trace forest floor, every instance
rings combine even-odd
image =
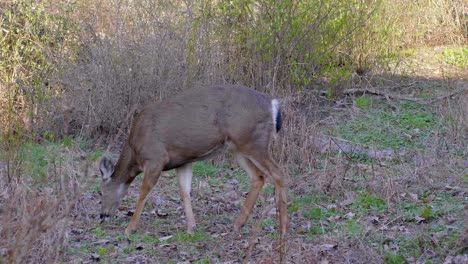
[[[329,147],[318,150],[311,168],[284,168],[288,181],[288,209],[291,219],[290,232],[285,239],[284,263],[468,263],[468,233],[467,228],[468,210],[468,143],[467,126],[468,100],[467,47],[436,47],[406,51],[406,58],[399,61],[398,72],[390,77],[375,75],[359,81],[370,85],[362,88],[379,90],[382,94],[363,93],[347,94],[334,98],[303,92],[324,103],[318,108],[302,107],[303,111],[316,111],[322,114],[304,113],[321,136],[330,139],[329,145],[345,142],[346,150]],[[223,263],[278,263],[280,258],[277,229],[278,223],[274,202],[274,187],[268,180],[259,197],[251,217],[239,236],[233,235],[233,224],[249,189],[249,178],[237,165],[232,169],[228,158],[195,163],[192,187],[192,202],[198,229],[194,235],[187,235],[185,221],[174,171],[162,176],[148,199],[136,233],[127,237],[124,232],[135,207],[142,175],[137,177],[114,217],[110,221],[100,224],[99,219],[100,202],[99,187],[101,179],[97,164],[103,151],[77,139],[68,139],[61,142],[27,146],[28,157],[23,163],[31,173],[50,173],[50,156],[54,156],[66,170],[75,173],[81,190],[71,211],[65,231],[63,249],[58,261],[65,263]],[[48,186],[50,192],[55,191],[55,186]],[[85,176],[82,171],[84,167],[89,169]],[[372,156],[370,152],[386,154]],[[250,259],[244,259],[250,249]],[[401,95],[407,98],[398,98],[393,95]]]

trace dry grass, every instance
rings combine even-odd
[[[60,258],[68,244],[68,236],[67,229],[72,221],[71,215],[76,210],[75,206],[84,188],[88,188],[86,177],[82,176],[87,174],[90,163],[82,160],[82,153],[77,149],[61,148],[64,159],[55,161],[50,159],[47,167],[48,175],[46,180],[37,178],[33,175],[28,174],[28,164],[25,160],[19,168],[21,177],[16,177],[14,182],[7,182],[4,164],[0,164],[0,220],[2,224],[0,228],[0,263],[56,263]]]

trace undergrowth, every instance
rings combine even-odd
[[[346,139],[359,144],[380,149],[384,149],[403,150],[412,148],[423,149],[427,140],[439,119],[425,106],[410,102],[402,102],[398,104],[398,110],[394,111],[390,107],[380,104],[371,105],[367,98],[365,102],[361,99],[358,104],[362,109],[363,114],[347,122],[343,122],[337,126],[337,130],[340,136]]]

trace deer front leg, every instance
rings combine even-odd
[[[176,169],[176,171],[179,181],[179,187],[180,193],[182,200],[187,223],[187,233],[192,234],[196,231],[196,224],[194,215],[192,209],[190,193],[191,191],[191,185],[193,174],[192,168],[192,164],[190,163],[182,166]]]
[[[147,196],[157,182],[160,176],[161,172],[161,166],[155,166],[149,167],[144,169],[144,178],[142,183],[140,187],[140,192],[135,211],[132,217],[130,222],[125,231],[126,234],[128,235],[136,231],[140,216],[144,207],[146,200]]]

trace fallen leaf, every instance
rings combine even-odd
[[[345,213],[344,218],[351,219],[356,215],[352,212],[350,212],[346,214]]]
[[[167,240],[173,237],[174,236],[170,235],[168,236],[160,237],[159,240],[160,241],[162,242]]]
[[[143,249],[144,248],[142,243],[140,243],[136,245],[135,249],[139,251]]]
[[[99,240],[95,242],[93,242],[93,245],[105,245],[109,243],[110,241],[111,240],[101,239],[103,240]]]
[[[324,244],[319,246],[319,251],[322,252],[328,251],[333,249],[337,248],[337,245],[331,244]]]
[[[157,216],[158,216],[162,218],[169,216],[167,215],[169,214],[165,212],[160,209],[159,208],[156,212]]]
[[[415,201],[419,201],[418,196],[418,195],[413,193],[409,193],[410,197]]]
[[[329,264],[329,263],[328,259],[323,259],[318,262],[320,264]]]
[[[232,179],[228,181],[230,182],[228,183],[235,185],[237,185],[239,183],[237,179]]]
[[[354,203],[355,199],[353,198],[349,198],[351,199],[347,199],[340,203],[340,205],[344,207],[347,206],[348,206]]]
[[[415,217],[416,223],[420,223],[426,220],[425,218],[418,216]]]
[[[92,253],[94,254],[91,254],[91,259],[95,261],[100,261],[100,255],[96,253]]]
[[[158,196],[154,199],[154,201],[153,202],[156,207],[158,207],[162,205],[166,202],[165,200]]]

